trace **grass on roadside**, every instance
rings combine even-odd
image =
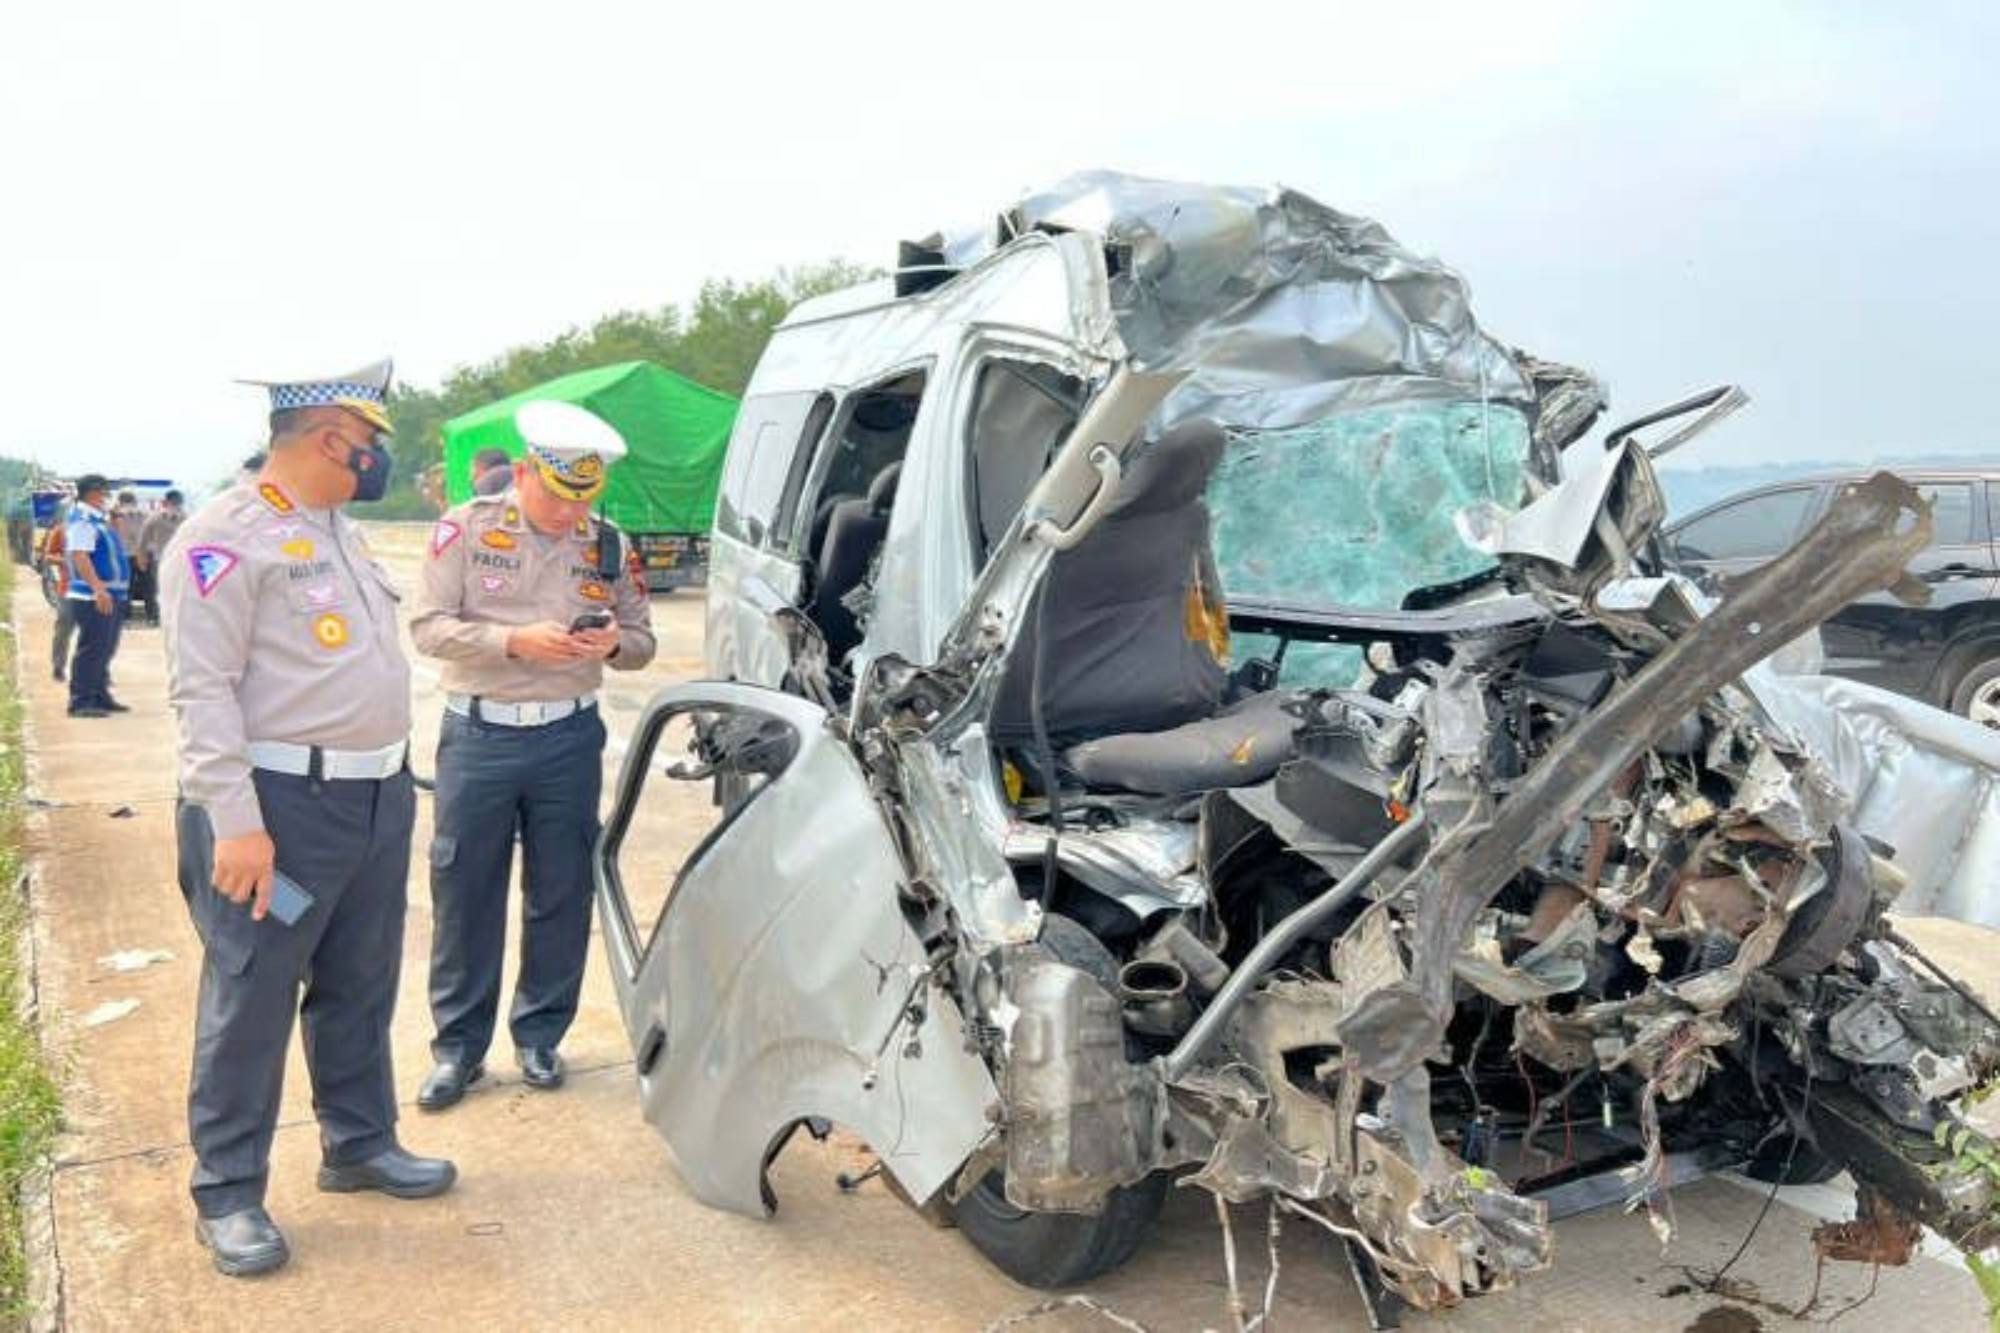
[[[27,989],[23,974],[29,963],[21,949],[29,906],[20,887],[26,857],[22,847],[25,773],[21,734],[22,703],[16,691],[14,669],[18,630],[0,632],[0,1318],[15,1320],[27,1312],[27,1276],[20,1198],[23,1181],[45,1160],[60,1120],[59,1096],[30,1017],[20,1007]],[[10,607],[15,567],[0,551],[0,619]]]

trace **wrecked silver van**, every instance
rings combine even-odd
[[[1898,588],[1930,522],[1914,491],[1885,475],[1853,490],[1796,546],[1715,607],[1656,562],[1662,503],[1648,450],[1702,424],[1705,401],[1583,444],[1605,403],[1592,377],[1512,350],[1481,331],[1457,276],[1304,195],[1167,184],[1092,173],[1020,202],[983,233],[906,245],[894,280],[806,303],[776,332],[745,397],[721,486],[707,612],[708,681],[664,689],[638,725],[597,859],[600,912],[647,1114],[703,1201],[753,1215],[775,1208],[765,1169],[796,1129],[850,1128],[914,1205],[948,1216],[1007,1274],[1043,1287],[1080,1282],[1130,1257],[1171,1182],[1323,1225],[1376,1293],[1429,1309],[1509,1284],[1551,1262],[1550,1216],[1610,1202],[1651,1209],[1664,1231],[1670,1185],[1721,1166],[1792,1181],[1854,1173],[1861,1216],[1826,1246],[1893,1258],[1924,1222],[1970,1250],[1995,1240],[1995,1151],[1965,1115],[2000,1070],[2000,1022],[1884,916],[1891,904],[1982,917],[1994,828],[1981,739],[1762,663],[1860,594]],[[1955,801],[1964,823],[1949,857],[1897,843]],[[635,824],[664,812],[662,839],[635,838]]]

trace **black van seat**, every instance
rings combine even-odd
[[[1301,721],[1284,709],[1298,697],[1292,691],[1270,691],[1245,699],[1212,716],[1163,731],[1111,735],[1074,745],[1063,753],[1064,765],[1091,788],[1109,788],[1150,795],[1184,795],[1219,788],[1247,786],[1267,780],[1293,755],[1293,736]]]
[[[817,578],[808,612],[827,642],[829,660],[838,664],[861,640],[862,630],[844,603],[846,596],[863,581],[885,538],[902,464],[888,464],[872,481],[866,498],[842,499],[832,506],[818,554]]]
[[[1033,737],[1032,683],[1037,654],[1042,657],[1042,722],[1057,748],[1115,733],[1160,731],[1213,715],[1223,705],[1227,674],[1208,635],[1190,633],[1190,603],[1197,595],[1219,608],[1221,591],[1210,545],[1210,518],[1202,496],[1226,445],[1223,431],[1213,423],[1202,420],[1180,424],[1144,449],[1127,473],[1108,513],[1080,544],[1053,557],[1042,590],[1044,605],[1029,615],[1014,646],[997,699],[991,732],[1002,743],[1019,743]]]

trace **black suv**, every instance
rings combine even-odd
[[[1827,671],[1902,693],[2000,729],[2000,559],[1996,559],[1994,508],[2000,505],[2000,471],[1927,469],[1900,473],[1933,505],[1933,543],[1912,562],[1909,570],[1932,588],[1929,605],[1912,607],[1881,593],[1850,605],[1822,626]],[[1669,558],[1686,572],[1711,576],[1726,593],[1728,582],[1783,552],[1818,518],[1840,487],[1865,479],[1868,470],[1809,477],[1770,485],[1720,501],[1670,526],[1664,534]]]

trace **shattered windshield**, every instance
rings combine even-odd
[[[1208,486],[1214,544],[1225,595],[1329,607],[1395,609],[1416,588],[1455,581],[1488,569],[1493,560],[1464,543],[1454,519],[1461,510],[1484,500],[1515,510],[1524,499],[1530,444],[1528,423],[1518,408],[1498,403],[1426,401],[1348,412],[1293,429],[1238,432]],[[1286,682],[1343,686],[1354,679],[1361,659],[1357,648],[1301,644],[1285,654]],[[1268,636],[1243,636],[1234,656],[1268,656],[1276,645]]]

